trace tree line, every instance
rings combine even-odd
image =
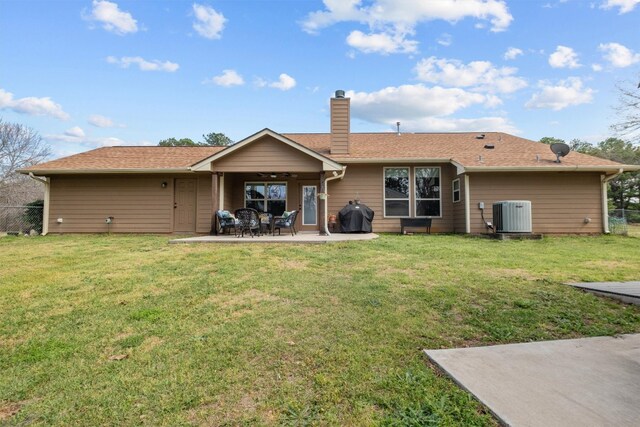
[[[574,151],[610,160],[625,164],[636,165],[640,165],[640,145],[617,138],[611,137],[594,144],[578,139],[571,140],[566,144]],[[613,208],[617,209],[640,210],[640,172],[625,172],[609,182],[609,198]],[[538,141],[546,144],[561,143],[565,143],[564,140],[552,137],[543,137]]]

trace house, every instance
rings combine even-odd
[[[168,233],[208,233],[213,231],[215,210],[251,207],[277,215],[286,210],[300,209],[298,229],[325,231],[327,215],[338,212],[350,200],[358,198],[375,211],[374,232],[399,232],[401,218],[430,217],[433,232],[487,233],[486,221],[492,221],[491,203],[504,200],[531,200],[533,231],[537,233],[608,233],[607,208],[607,181],[621,172],[640,169],[571,151],[559,164],[547,145],[500,132],[472,133],[350,133],[350,101],[341,90],[331,100],[331,133],[280,133],[264,129],[229,147],[106,147],[32,166],[20,172],[46,180],[44,233],[121,232]],[[482,212],[480,203],[489,208]]]

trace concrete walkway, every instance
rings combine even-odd
[[[624,302],[633,304],[640,305],[640,281],[632,281],[630,282],[597,282],[575,283],[567,283],[568,285],[582,289],[593,293],[597,295],[618,299]]]
[[[603,337],[442,350],[424,350],[428,357],[462,387],[474,395],[489,408],[500,421],[508,425],[521,426],[640,426],[640,333],[615,337]]]
[[[352,241],[371,240],[379,237],[373,233],[362,233],[346,234],[338,233],[327,236],[322,236],[315,232],[300,232],[294,236],[289,233],[282,233],[282,235],[265,235],[253,237],[246,235],[243,237],[235,237],[234,235],[202,236],[177,239],[172,240],[168,243],[215,243],[219,244],[223,243],[232,244],[261,243],[295,243],[318,244],[338,242]]]

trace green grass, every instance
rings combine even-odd
[[[385,236],[373,241],[318,245],[168,245],[166,236],[100,236],[0,238],[0,423],[40,425],[332,425],[496,425],[494,421],[473,398],[427,364],[421,349],[481,345],[640,332],[640,308],[593,296],[561,284],[566,281],[637,280],[640,276],[640,239],[620,236],[547,238],[540,241],[495,241],[457,236]],[[109,358],[126,355],[122,361]]]
[[[639,224],[633,223],[635,224],[629,224],[628,227],[628,235],[632,237],[640,237],[640,224]]]

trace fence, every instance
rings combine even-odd
[[[11,235],[42,233],[43,219],[43,207],[38,205],[33,206],[29,205],[25,206],[0,206],[0,233],[6,233]]]
[[[640,225],[640,210],[615,209],[617,210],[609,210],[609,228],[611,233],[616,234],[629,234],[629,226]]]

